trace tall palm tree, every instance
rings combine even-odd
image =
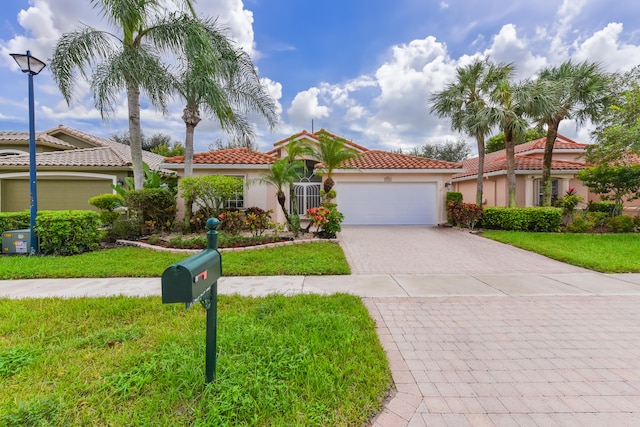
[[[245,114],[256,113],[266,121],[272,129],[277,123],[274,101],[262,85],[250,58],[242,49],[237,49],[218,27],[216,22],[208,19],[202,21],[203,28],[210,39],[212,50],[205,52],[186,52],[186,60],[174,82],[174,89],[186,103],[182,118],[186,127],[185,146],[185,178],[192,175],[194,129],[201,120],[200,108],[203,107],[205,113],[215,117],[220,127],[227,132],[247,138],[253,135],[253,128]]]
[[[522,141],[531,125],[529,120],[547,113],[553,107],[549,84],[543,81],[526,81],[514,85],[509,79],[512,75],[507,75],[496,87],[491,96],[492,103],[488,111],[490,120],[500,125],[505,137],[505,152],[507,164],[508,207],[516,207],[515,146]]]
[[[485,148],[485,139],[491,132],[494,125],[493,118],[487,111],[490,102],[489,96],[499,82],[505,79],[513,70],[513,65],[503,63],[495,64],[486,59],[479,59],[466,66],[457,68],[455,79],[447,84],[443,90],[433,94],[430,100],[433,104],[430,111],[441,118],[450,118],[452,130],[465,133],[475,139],[478,149],[478,162],[476,200],[476,205],[482,206],[483,196],[483,183]]]
[[[78,74],[89,81],[95,104],[104,119],[115,109],[118,95],[125,91],[127,96],[130,143],[135,189],[142,189],[144,181],[142,161],[142,135],[140,121],[140,98],[143,93],[155,108],[165,112],[172,81],[168,65],[163,62],[163,54],[180,55],[185,52],[208,52],[212,50],[210,41],[202,27],[202,22],[194,17],[191,0],[172,0],[181,9],[189,8],[190,14],[180,12],[166,13],[166,0],[91,0],[92,5],[117,29],[117,34],[84,26],[72,32],[63,34],[57,42],[50,65],[53,77],[67,103],[71,101]]]
[[[289,212],[286,207],[286,196],[284,192],[285,186],[290,185],[298,178],[303,168],[303,164],[300,160],[291,162],[286,159],[277,159],[270,166],[268,172],[263,174],[255,180],[259,182],[270,184],[276,187],[276,194],[278,202],[284,214],[285,219],[291,230],[296,233],[298,228],[292,223]]]
[[[335,183],[332,177],[333,171],[341,166],[346,162],[359,156],[358,152],[352,148],[347,146],[345,139],[334,137],[324,133],[318,133],[319,144],[315,151],[314,157],[318,162],[322,163],[322,166],[326,173],[326,176],[323,184],[323,188],[325,195],[329,194]]]
[[[575,63],[569,60],[556,67],[546,68],[540,74],[539,78],[554,85],[553,91],[555,107],[539,118],[539,121],[547,126],[547,131],[543,163],[542,183],[543,187],[543,206],[550,206],[552,197],[551,190],[551,164],[554,146],[560,123],[565,119],[574,119],[579,126],[590,120],[597,121],[606,103],[605,93],[606,89],[607,77],[598,64],[589,62]]]

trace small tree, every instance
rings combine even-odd
[[[609,200],[614,202],[615,208],[612,214],[614,216],[622,214],[623,200],[631,201],[640,198],[640,164],[624,165],[617,164],[613,165],[604,164],[581,170],[578,174],[578,178],[595,193],[600,195],[602,200]]]
[[[183,178],[180,183],[180,187],[182,196],[185,200],[191,200],[201,206],[202,212],[207,218],[212,217],[217,217],[222,210],[226,207],[225,204],[229,199],[233,199],[236,195],[243,193],[243,180],[239,177],[219,175],[210,175],[197,177]]]

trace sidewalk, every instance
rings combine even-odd
[[[366,298],[445,297],[494,297],[517,296],[569,296],[640,295],[640,274],[602,274],[593,272],[574,273],[526,274],[522,273],[506,274],[372,274],[337,276],[280,276],[258,277],[221,277],[218,283],[218,294],[238,294],[246,296],[262,296],[275,293],[290,295],[305,293],[329,294],[334,293],[348,293]],[[37,279],[0,281],[0,297],[17,298],[64,297],[95,297],[117,295],[138,296],[161,295],[161,278],[105,278],[101,279]]]

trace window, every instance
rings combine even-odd
[[[245,187],[244,183],[245,177],[243,176],[232,176],[239,179],[242,181],[241,190],[240,192],[236,193],[233,197],[229,199],[225,202],[225,206],[227,209],[232,208],[236,208],[240,209],[245,207],[244,204],[244,187]]]
[[[536,195],[537,193],[536,206],[542,206],[543,194],[543,190],[542,179],[536,179],[535,181]],[[554,204],[558,198],[559,188],[559,179],[552,179],[551,182],[552,200],[552,204]]]

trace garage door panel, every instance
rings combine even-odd
[[[37,184],[38,210],[94,209],[88,202],[88,198],[105,193],[112,193],[111,181],[103,180],[38,180]],[[3,189],[3,207],[4,211],[22,211],[30,208],[30,195],[29,182],[25,180],[5,180]]]
[[[436,191],[437,187],[435,183],[342,183],[336,185],[338,209],[345,214],[344,224],[373,225],[382,225],[393,224],[404,225],[437,224],[436,209]]]

